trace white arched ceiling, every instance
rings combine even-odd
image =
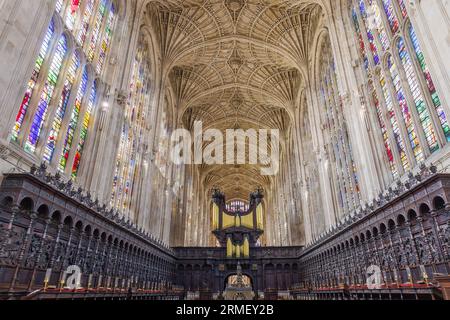
[[[194,121],[203,121],[204,127],[221,129],[279,129],[283,136],[288,136],[295,116],[295,110],[299,107],[302,91],[308,78],[308,66],[317,32],[322,28],[324,17],[322,1],[315,0],[166,0],[162,1],[148,1],[145,5],[145,21],[153,30],[160,44],[163,68],[173,92],[179,121],[186,129],[192,129]],[[260,175],[259,167],[244,164],[244,166],[223,166],[201,167],[204,187],[218,186],[224,190],[228,197],[242,197],[254,190],[257,185],[270,189],[271,179]]]

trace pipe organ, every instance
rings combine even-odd
[[[226,248],[226,252],[227,258],[244,259],[249,258],[251,248],[256,246],[258,240],[264,232],[263,210],[262,203],[263,196],[262,191],[259,189],[250,195],[250,201],[248,206],[227,206],[226,203],[225,195],[216,189],[213,192],[212,216],[213,234],[215,235],[222,247]]]

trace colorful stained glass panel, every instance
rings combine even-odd
[[[24,149],[32,154],[35,150],[36,146],[40,137],[41,131],[48,112],[48,108],[53,96],[55,88],[59,78],[61,69],[67,50],[67,39],[65,35],[62,35],[57,45],[56,49],[49,71],[48,76],[42,91],[40,100],[38,103],[28,138]]]
[[[11,134],[12,141],[17,141],[18,137],[24,121],[33,93],[34,89],[39,78],[42,66],[46,58],[49,51],[50,44],[55,31],[55,26],[53,18],[46,33],[37,59],[33,71],[32,76],[28,83],[25,95],[20,106],[18,114],[16,118],[16,122]]]

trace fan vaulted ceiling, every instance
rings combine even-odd
[[[156,32],[164,63],[169,69],[169,81],[174,92],[180,121],[188,129],[192,129],[195,121],[203,121],[204,127],[221,129],[280,129],[283,138],[288,136],[294,114],[304,83],[313,40],[322,24],[323,15],[321,7],[313,0],[170,0],[150,2],[146,8],[147,20]],[[202,167],[204,184],[207,189],[217,185],[231,198],[244,198],[259,185],[270,189],[271,178],[261,176],[258,167],[246,165],[242,166],[222,166]]]

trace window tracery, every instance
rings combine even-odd
[[[149,133],[148,127],[146,123],[149,111],[151,82],[151,67],[149,61],[149,49],[145,37],[141,34],[132,68],[129,90],[129,94],[125,109],[125,121],[123,125],[117,154],[111,201],[111,205],[115,208],[120,210],[125,214],[130,210],[133,193],[137,179],[138,173],[141,167],[144,154],[147,150],[143,150],[144,140],[145,136]]]
[[[379,127],[384,143],[390,171],[394,179],[426,159],[444,146],[450,140],[450,129],[447,118],[435,87],[418,40],[408,14],[407,8],[404,0],[349,0],[350,16],[359,50],[359,55],[363,59],[366,78],[373,108],[377,115]]]
[[[102,77],[106,57],[110,46],[116,18],[116,10],[113,0],[58,0],[55,7],[55,13],[46,32],[30,79],[16,118],[16,122],[11,132],[11,142],[16,144],[35,157],[50,164],[74,179],[77,178],[83,149],[88,133],[91,129],[97,102],[98,79]]]
[[[324,45],[322,48],[320,62],[319,96],[319,100],[323,107],[323,121],[324,131],[326,135],[328,152],[330,158],[333,163],[331,167],[334,172],[337,196],[337,201],[341,212],[348,212],[356,208],[360,201],[360,189],[357,170],[354,158],[343,109],[343,102],[339,93],[337,79],[335,62],[331,51]]]

